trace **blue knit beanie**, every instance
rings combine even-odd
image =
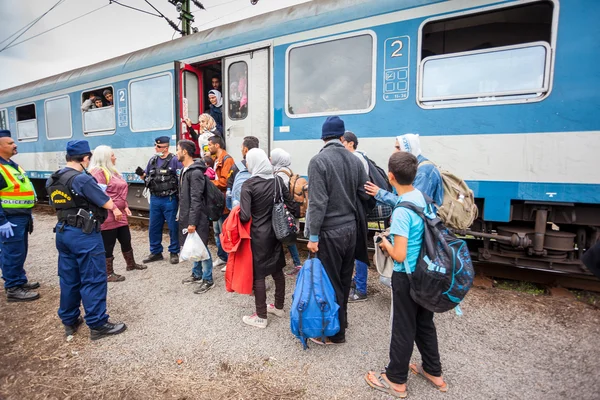
[[[327,118],[322,127],[322,139],[337,138],[342,137],[345,132],[345,126],[344,121],[337,116],[333,116]]]

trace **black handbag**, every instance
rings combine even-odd
[[[281,184],[277,181],[280,179],[276,176],[274,179],[275,183],[274,198],[274,203],[272,213],[272,226],[276,237],[281,243],[286,244],[292,243],[296,241],[298,227],[297,227],[295,218],[288,209],[284,202]]]

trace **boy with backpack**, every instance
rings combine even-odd
[[[406,384],[409,370],[425,378],[440,391],[445,392],[449,388],[443,379],[439,353],[436,329],[433,320],[433,312],[426,309],[416,303],[411,296],[409,279],[406,271],[407,267],[414,272],[419,258],[425,228],[423,219],[413,211],[403,207],[396,207],[393,212],[390,233],[390,241],[384,238],[380,243],[380,247],[388,253],[394,262],[392,278],[392,330],[390,346],[390,361],[384,373],[369,371],[365,376],[366,383],[373,388],[398,398],[403,398],[407,396]],[[398,196],[396,204],[403,202],[409,202],[420,208],[425,208],[430,216],[433,211],[427,209],[427,203],[422,193],[412,185],[417,173],[418,159],[409,152],[396,152],[389,158],[388,177]],[[423,360],[423,365],[409,364],[415,342]]]

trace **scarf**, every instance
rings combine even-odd
[[[400,151],[412,153],[416,158],[421,154],[421,150],[419,138],[418,134],[409,133],[404,135],[398,136],[396,138],[397,142],[400,147]]]
[[[215,106],[216,107],[221,107],[223,103],[222,100],[222,96],[220,91],[216,90],[210,90],[208,95],[213,94],[215,97],[216,95],[217,103]]]
[[[246,155],[246,161],[248,170],[254,178],[255,175],[264,179],[274,179],[273,171],[273,167],[270,162],[266,154],[263,150],[258,148],[255,148],[248,151]]]
[[[283,168],[288,167],[288,169],[291,164],[291,155],[284,150],[280,148],[276,148],[271,151],[271,162],[275,171],[277,171]]]

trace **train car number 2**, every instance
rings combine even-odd
[[[410,45],[410,40],[409,36],[400,36],[396,37],[387,38],[384,43],[384,68],[383,97],[385,101],[393,101],[406,100],[409,95],[409,85]]]

